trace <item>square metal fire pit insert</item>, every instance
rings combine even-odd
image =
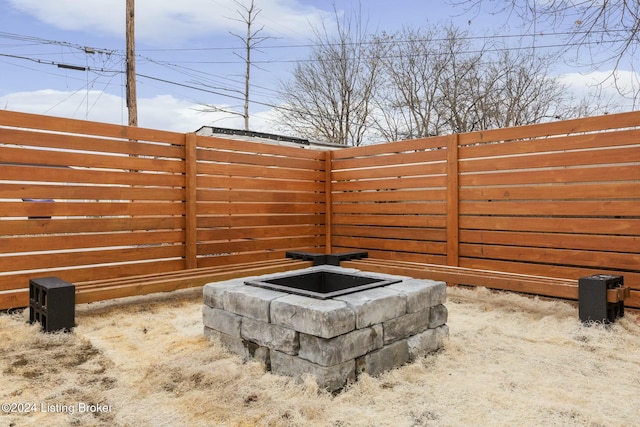
[[[245,284],[289,293],[321,299],[327,299],[342,295],[344,295],[400,282],[400,279],[382,279],[378,277],[369,276],[365,274],[345,274],[327,270],[319,269],[315,271],[304,273],[285,274],[262,281],[258,280],[254,280],[246,281]]]

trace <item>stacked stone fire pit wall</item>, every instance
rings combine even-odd
[[[267,280],[277,275],[262,276],[207,284],[204,288],[203,322],[205,335],[219,338],[229,350],[246,358],[253,357],[262,361],[274,373],[298,377],[308,373],[316,377],[319,385],[332,391],[339,390],[363,373],[374,376],[434,351],[442,346],[444,338],[448,336],[446,300],[446,283],[380,274],[374,275],[386,279],[402,279],[398,283],[323,300],[246,285],[245,281],[250,279]],[[338,273],[360,274],[359,270],[331,267]],[[299,273],[314,271],[318,267],[312,267]]]

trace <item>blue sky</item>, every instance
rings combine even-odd
[[[50,115],[126,124],[124,59],[125,45],[125,0],[0,0],[0,108]],[[242,128],[242,118],[223,111],[240,111],[244,65],[237,54],[242,53],[239,40],[229,32],[242,33],[247,30],[237,19],[239,6],[232,0],[136,0],[136,24],[139,126],[185,132],[193,131],[203,125]],[[471,14],[451,7],[443,0],[361,0],[324,1],[318,0],[255,0],[261,10],[256,24],[265,27],[261,35],[270,37],[253,56],[260,66],[252,72],[252,128],[263,131],[273,131],[273,105],[279,103],[275,91],[279,80],[287,78],[297,59],[305,59],[313,34],[312,28],[332,24],[334,3],[339,13],[348,13],[360,4],[369,31],[394,31],[404,26],[419,27],[428,24],[446,25],[451,22],[479,36],[507,32],[526,32],[520,23],[487,13]],[[584,91],[585,82],[593,83],[609,72],[605,69],[587,75],[588,70],[568,68],[560,64],[556,72],[579,92]],[[201,113],[204,104],[216,105],[218,112]],[[67,66],[88,68],[92,71],[70,70]],[[542,45],[550,41],[549,36],[536,42]]]

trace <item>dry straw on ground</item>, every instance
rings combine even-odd
[[[37,404],[36,410],[25,414],[0,414],[0,426],[396,426],[631,426],[639,423],[637,400],[640,395],[640,316],[632,311],[609,329],[600,326],[584,327],[578,322],[575,304],[478,289],[450,288],[448,298],[450,337],[444,350],[376,378],[366,377],[334,396],[318,389],[311,377],[301,383],[265,372],[260,363],[242,361],[203,337],[201,321],[201,298],[194,290],[77,306],[77,326],[73,334],[40,334],[37,325],[26,324],[27,312],[0,314],[0,403]],[[108,405],[109,411],[79,413],[80,403]]]

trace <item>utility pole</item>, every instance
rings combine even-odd
[[[136,76],[135,59],[135,15],[134,11],[135,7],[135,0],[126,0],[126,91],[128,114],[128,122],[129,126],[137,126],[138,122],[137,113]]]

